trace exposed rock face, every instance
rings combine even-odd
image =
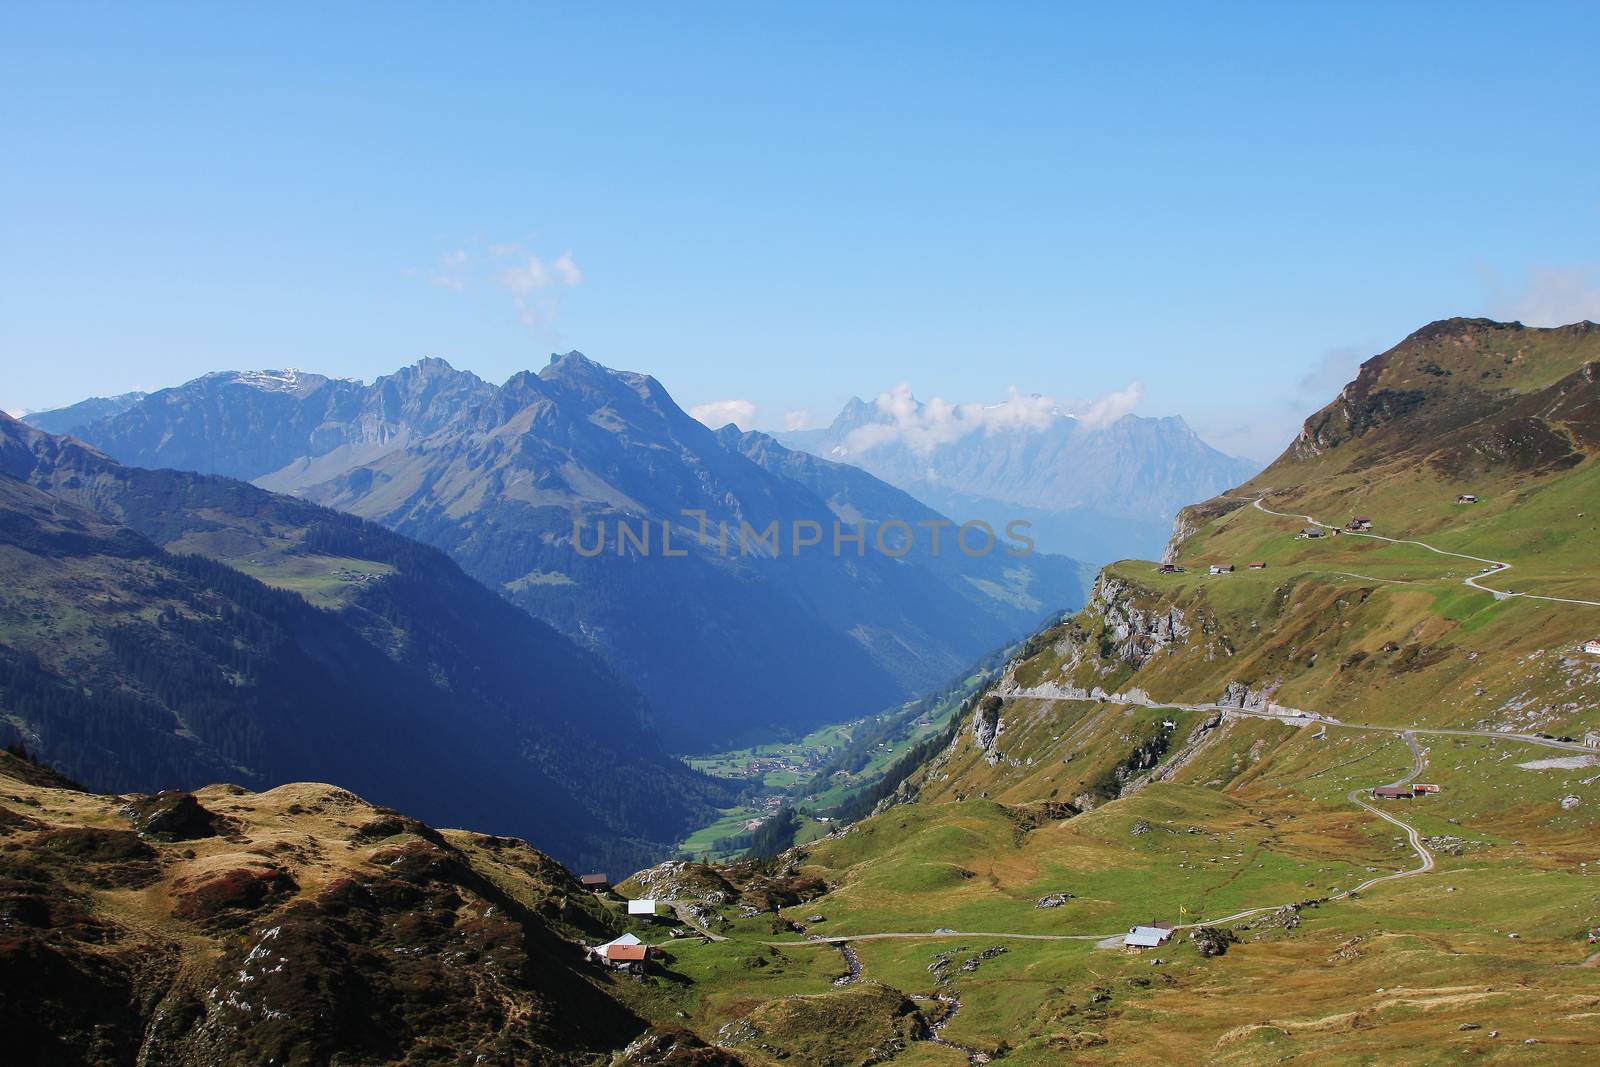
[[[1169,649],[1185,640],[1190,634],[1183,612],[1174,605],[1159,611],[1139,609],[1135,604],[1133,592],[1125,583],[1103,574],[1095,587],[1089,609],[1099,608],[1110,646],[1110,656],[1140,668],[1157,652]]]
[[[1228,683],[1224,692],[1215,702],[1222,706],[1253,710],[1267,709],[1271,702],[1270,698],[1277,686],[1267,686],[1257,689],[1238,681],[1233,681]]]
[[[1112,781],[1116,796],[1126,795],[1130,784],[1142,774],[1155,768],[1169,749],[1171,736],[1168,732],[1163,731],[1137,744],[1113,770]],[[1131,831],[1136,835],[1149,832],[1150,825],[1141,819]]]
[[[617,1061],[619,1067],[741,1067],[744,1061],[720,1048],[707,1045],[689,1030],[651,1031],[628,1046]]]
[[[700,901],[716,905],[727,903],[738,895],[735,887],[714,868],[703,864],[685,860],[670,860],[634,874],[622,888],[631,891],[637,889],[631,895],[672,902],[683,901]]]
[[[997,763],[1000,757],[996,749],[996,744],[1003,727],[1001,716],[1003,701],[1001,697],[992,693],[985,696],[980,702],[974,714],[971,727],[972,734],[975,744],[985,752],[986,758],[991,765]]]

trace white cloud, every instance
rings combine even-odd
[[[923,454],[977,432],[1036,431],[1045,429],[1064,415],[1056,398],[1045,394],[1025,394],[1012,385],[1005,400],[998,403],[951,403],[937,396],[925,402],[917,402],[909,383],[903,383],[875,398],[874,405],[884,420],[856,428],[846,437],[845,448],[853,452],[863,452],[892,441]],[[1137,381],[1092,403],[1081,414],[1074,415],[1086,429],[1097,430],[1132,412],[1143,401],[1144,389]]]
[[[784,418],[785,428],[789,431],[797,431],[807,428],[811,421],[811,412],[807,409],[795,409],[784,412]]]
[[[1082,426],[1090,430],[1096,430],[1109,426],[1137,409],[1144,399],[1144,388],[1140,382],[1135,381],[1124,389],[1110,393],[1097,400],[1077,416]]]
[[[519,320],[531,330],[545,325],[559,313],[560,291],[582,285],[585,276],[569,250],[550,260],[546,260],[516,244],[494,244],[487,247],[458,248],[444,253],[432,267],[422,270],[408,269],[405,273],[422,279],[433,286],[457,293],[488,281],[512,294]]]
[[[1501,286],[1494,272],[1485,272],[1491,288],[1490,306],[1492,315],[1499,319],[1520,321],[1529,326],[1551,327],[1571,324],[1583,320],[1600,321],[1600,281],[1587,269],[1575,267],[1531,267],[1521,285],[1510,291]]]
[[[534,254],[518,253],[518,264],[501,270],[498,282],[512,293],[517,307],[519,320],[531,330],[554,318],[559,309],[559,299],[554,290],[579,286],[584,278],[570,252],[565,252],[548,264]]]
[[[741,399],[731,399],[710,402],[692,406],[688,412],[692,417],[713,429],[718,429],[729,423],[733,423],[743,430],[752,425],[757,411],[756,405],[752,401]]]

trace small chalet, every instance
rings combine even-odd
[[[602,965],[628,972],[638,974],[643,972],[651,955],[651,949],[632,934],[625,934],[615,940],[593,947],[589,951],[590,956]]]
[[[1247,564],[1248,568],[1252,570],[1260,570],[1264,569],[1268,566],[1265,561],[1254,561]]]
[[[1220,564],[1209,566],[1209,573],[1214,575],[1234,572],[1236,568],[1233,564]]]
[[[649,897],[640,899],[632,899],[627,902],[627,913],[630,917],[639,916],[653,918],[658,914],[658,901]]]
[[[1461,494],[1457,499],[1457,504],[1474,504],[1478,502],[1478,496],[1471,494]]]
[[[579,881],[584,888],[597,893],[604,893],[610,889],[610,883],[607,875],[603,873],[590,873],[580,876]]]
[[[1172,937],[1172,931],[1169,923],[1166,928],[1159,926],[1134,926],[1123,939],[1123,947],[1138,949],[1158,947],[1166,943]]]
[[[608,948],[605,958],[607,964],[618,969],[632,973],[643,973],[650,955],[650,948],[646,945],[614,945]]]
[[[1166,563],[1159,566],[1158,573],[1168,574],[1181,572],[1182,568],[1174,564]]]
[[[1591,732],[1586,732],[1583,738],[1583,744],[1587,747],[1600,749],[1600,732]]]
[[[602,963],[609,963],[611,950],[625,948],[643,947],[643,943],[637,936],[630,933],[626,933],[612,941],[591,947],[588,951],[590,956]]]
[[[1413,791],[1409,786],[1395,785],[1375,787],[1372,791],[1372,795],[1379,799],[1411,799],[1414,795]]]
[[[1302,530],[1300,536],[1307,539],[1317,539],[1322,538],[1327,534],[1323,529],[1316,527],[1307,527]]]
[[[1437,794],[1441,792],[1441,787],[1436,784],[1413,783],[1412,788],[1414,794],[1419,795]]]
[[[1347,529],[1354,531],[1360,531],[1371,530],[1373,526],[1373,522],[1369,517],[1363,516],[1358,516],[1351,519]]]
[[[1595,639],[1584,642],[1583,651],[1590,654],[1600,655],[1600,639]]]

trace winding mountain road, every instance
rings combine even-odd
[[[1321,726],[1399,734],[1414,756],[1411,771],[1394,784],[1410,783],[1425,772],[1428,760],[1417,739],[1422,734],[1472,736],[1594,754],[1594,750],[1581,745],[1528,735],[1444,728],[1410,727],[1391,727],[1346,723],[1325,717],[1255,710],[1211,704],[1187,704],[1150,701],[1151,706],[1170,707],[1191,710],[1218,710],[1230,715],[1278,720],[1290,725],[1308,726],[1314,723]],[[1120,938],[1123,932],[1086,934],[1035,934],[947,930],[886,932],[818,937],[803,941],[762,941],[763,945],[784,948],[836,944],[852,941],[968,938],[1037,941],[1093,941],[1110,943]],[[1326,902],[1343,900],[1359,894],[1376,885],[1433,872],[1437,864],[1421,833],[1407,822],[1363,798],[1366,789],[1358,788],[1347,793],[1347,800],[1371,814],[1402,829],[1418,864],[1407,870],[1376,876],[1326,898]],[[1215,918],[1200,919],[1174,926],[1174,930],[1225,925],[1288,906],[1284,903],[1256,907]],[[1066,700],[1073,698],[1021,694],[1031,699]],[[1115,703],[1138,703],[1114,698]]]
[[[1398,734],[1412,751],[1413,763],[1410,773],[1395,784],[1414,782],[1426,770],[1427,758],[1417,739],[1420,734],[1478,737],[1592,754],[1594,750],[1580,744],[1526,734],[1439,727],[1394,727],[1348,722],[1297,709],[1253,709],[1209,703],[1192,704],[1128,699],[1121,694],[1111,694],[1110,701],[1197,711],[1219,711],[1229,715],[1276,720],[1291,725],[1311,725]],[[1122,934],[1037,934],[943,930],[887,932],[817,937],[804,941],[767,941],[760,944],[783,948],[840,944],[852,941],[967,938],[1039,941],[1093,941],[1114,944]],[[1367,791],[1358,787],[1347,794],[1349,802],[1404,831],[1408,843],[1418,862],[1414,868],[1373,877],[1327,898],[1329,902],[1353,897],[1376,885],[1433,872],[1437,864],[1420,831],[1402,819],[1370,802],[1362,794]],[[1501,600],[1519,598],[1600,607],[1600,601],[1503,591],[1481,585],[1478,579],[1505,573],[1513,564],[1440,548],[1418,540],[1394,538],[1368,532],[1344,531],[1346,535],[1420,547],[1440,555],[1463,559],[1486,565],[1484,572],[1464,578],[1464,584]],[[1287,906],[1282,904],[1247,909],[1234,914],[1177,925],[1175,930],[1224,925]],[[1268,509],[1262,502],[1267,490],[1252,500],[1253,506],[1265,514],[1304,521],[1321,529],[1340,530],[1309,515],[1285,513]],[[1030,699],[1077,700],[1082,698],[1021,691],[1013,695]],[[1578,966],[1595,966],[1600,960],[1598,952]],[[1364,580],[1396,581],[1353,575]]]
[[[1520,598],[1588,606],[1600,607],[1600,601],[1497,590],[1480,584],[1480,579],[1502,574],[1514,566],[1508,562],[1478,557],[1469,554],[1442,549],[1419,540],[1390,537],[1369,532],[1349,531],[1321,521],[1308,514],[1283,513],[1264,507],[1263,499],[1267,490],[1253,500],[1253,505],[1257,510],[1272,516],[1301,520],[1320,528],[1342,532],[1348,536],[1363,537],[1391,543],[1417,546],[1440,555],[1463,559],[1486,565],[1486,571],[1464,578],[1464,585],[1489,594],[1497,600]]]
[[[1410,845],[1420,861],[1419,866],[1411,870],[1376,877],[1360,884],[1348,892],[1357,893],[1382,882],[1424,873],[1435,869],[1435,859],[1418,830],[1407,823],[1368,801],[1360,795],[1364,790],[1356,789],[1346,795],[1350,801],[1382,819],[1401,828],[1406,834]],[[1426,755],[1417,742],[1416,732],[1407,730],[1402,735],[1413,755],[1413,765],[1408,775],[1396,781],[1393,785],[1400,786],[1415,782],[1425,771],[1427,764]]]

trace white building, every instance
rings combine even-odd
[[[1600,655],[1600,639],[1586,641],[1583,647],[1583,651],[1591,654]]]
[[[628,900],[627,912],[629,916],[638,916],[653,917],[657,915],[657,900],[650,898]]]
[[[1152,926],[1137,926],[1130,929],[1129,933],[1123,939],[1124,947],[1141,948],[1147,948],[1158,947],[1166,943],[1172,935],[1172,931],[1164,928]]]

